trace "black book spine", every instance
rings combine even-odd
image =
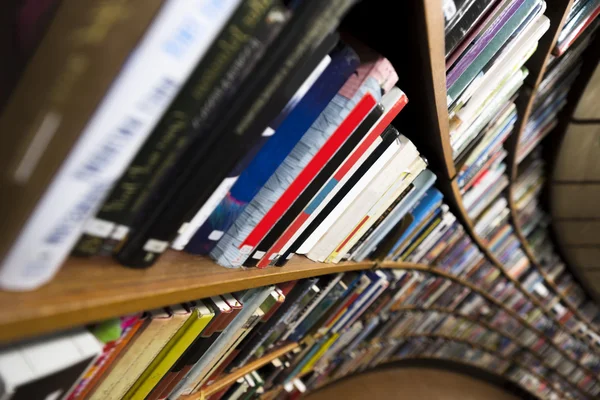
[[[283,266],[291,256],[308,238],[313,232],[348,193],[360,179],[385,151],[399,136],[399,132],[394,127],[390,126],[381,134],[383,140],[349,179],[346,183],[336,194],[317,216],[313,220],[286,252],[279,256],[275,263],[276,266]]]
[[[261,257],[255,259],[256,254],[266,253],[282,234],[309,203],[312,199],[331,177],[348,156],[356,147],[382,115],[384,111],[384,107],[379,103],[355,130],[342,146],[322,169],[289,209],[283,215],[259,244],[257,248],[244,264],[246,266],[255,266]]]
[[[149,267],[160,257],[188,215],[202,206],[223,180],[227,174],[260,137],[268,125],[288,102],[279,103],[272,101],[274,95],[307,54],[321,43],[324,37],[337,26],[342,15],[351,4],[351,0],[336,0],[328,2],[305,0],[301,4],[290,22],[269,51],[269,57],[265,57],[255,70],[256,75],[241,90],[228,115],[223,117],[222,122],[212,133],[214,141],[209,141],[195,153],[184,169],[177,174],[176,183],[168,193],[160,193],[148,214],[139,219],[117,253],[116,258],[125,265],[137,268]]]
[[[113,189],[95,219],[112,223],[115,227],[107,239],[85,233],[75,247],[73,254],[79,256],[91,256],[101,253],[111,253],[114,246],[123,238],[119,232],[125,232],[134,220],[137,212],[143,208],[153,190],[168,173],[179,156],[190,142],[193,136],[205,132],[202,128],[208,125],[210,120],[215,118],[213,111],[233,96],[243,77],[249,73],[248,69],[256,60],[257,50],[265,46],[257,37],[257,33],[271,26],[267,19],[278,0],[249,0],[244,2],[228,22],[157,125],[124,174]]]

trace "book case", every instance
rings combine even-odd
[[[295,257],[283,268],[237,270],[220,267],[209,259],[170,250],[154,267],[145,270],[125,269],[110,259],[70,259],[52,282],[33,292],[14,293],[0,292],[0,342],[9,342],[143,310],[271,284],[341,272],[384,268],[420,271],[442,277],[469,288],[497,308],[505,311],[521,324],[541,337],[546,335],[521,316],[485,291],[465,280],[429,265],[375,260],[358,263],[325,264],[313,262],[303,257]],[[484,256],[538,308],[553,321],[552,311],[522,287],[519,281],[511,276],[474,230],[473,224],[463,204],[450,144],[446,100],[443,16],[439,0],[420,0],[397,6],[401,9],[385,17],[378,28],[357,32],[354,23],[352,32],[389,59],[397,69],[401,79],[397,84],[408,94],[411,109],[401,113],[395,122],[401,131],[417,126],[424,128],[421,134],[411,138],[428,158],[429,163],[438,175],[438,185],[451,209]],[[589,321],[564,295],[538,264],[530,247],[520,228],[512,195],[512,187],[517,175],[517,156],[520,136],[525,128],[533,106],[534,94],[544,75],[546,63],[574,0],[549,1],[546,13],[551,22],[550,29],[539,43],[538,49],[528,62],[528,90],[522,90],[517,105],[519,118],[515,130],[507,141],[509,186],[506,190],[514,230],[531,263],[543,277],[545,282],[577,317],[598,334]],[[300,344],[292,343],[268,354],[213,383],[201,394],[185,397],[186,400],[199,399],[216,393],[246,374],[297,348]],[[399,52],[391,32],[400,29],[400,35],[411,35],[406,48]],[[549,340],[550,344],[564,357],[592,376],[593,372]],[[596,346],[588,337],[572,329],[567,329],[568,333],[579,338],[592,349]],[[460,315],[493,331],[515,340],[486,322]],[[450,312],[440,308],[405,307],[405,311],[425,311]],[[409,335],[405,338],[421,336],[440,337],[454,341],[465,341],[451,336],[432,334]],[[470,346],[489,352],[494,350],[467,341]],[[371,22],[381,15],[362,14],[363,18]],[[554,369],[532,352],[547,369]],[[403,61],[408,57],[416,61],[408,64]],[[411,79],[417,72],[421,80]],[[426,360],[426,357],[412,357],[416,360]],[[448,359],[457,363],[464,362],[457,359]],[[545,377],[533,372],[540,380]],[[391,24],[390,18],[396,19],[396,24]],[[383,36],[386,40],[374,42]],[[373,25],[366,22],[365,28]],[[397,26],[398,17],[402,23]]]

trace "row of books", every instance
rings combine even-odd
[[[481,293],[432,270],[387,270],[383,269],[334,274],[213,297],[115,319],[81,330],[8,347],[0,353],[0,375],[7,393],[16,398],[22,393],[61,392],[56,398],[79,399],[123,398],[128,399],[175,399],[205,390],[220,377],[278,349],[291,345],[289,355],[273,365],[282,375],[277,379],[260,374],[262,380],[276,384],[313,371],[331,378],[348,366],[375,365],[384,360],[404,355],[408,349],[401,343],[409,337],[440,338],[478,345],[478,349],[511,362],[517,359],[540,371],[544,368],[555,372],[550,383],[577,398],[600,394],[600,386],[596,378],[600,365],[596,356],[577,347],[572,338],[531,304],[522,293],[500,276],[469,274],[463,279],[472,283],[483,280]],[[58,345],[66,346],[65,342],[76,342],[80,352],[68,357],[61,355]],[[436,354],[452,353],[452,346],[438,346]],[[363,364],[359,361],[367,352],[375,362]],[[231,389],[226,388],[209,398],[218,399]],[[35,371],[14,368],[17,362]],[[520,352],[529,352],[532,356],[520,356]]]
[[[513,128],[517,116],[513,101],[517,94],[518,87],[509,92],[509,96],[493,110],[488,120],[482,121],[481,127],[474,124],[469,125],[469,129],[479,133],[479,139],[474,141],[472,147],[461,157],[457,159],[458,182],[463,198],[463,204],[474,225],[474,231],[503,267],[508,277],[519,284],[530,295],[544,305],[560,320],[572,320],[566,325],[577,326],[588,333],[586,339],[594,348],[598,338],[596,326],[588,326],[587,321],[582,321],[575,318],[572,311],[560,303],[560,297],[550,289],[542,276],[530,262],[517,237],[509,223],[510,212],[506,198],[500,196],[509,183],[509,178],[504,174],[507,168],[504,162],[507,152],[502,148],[502,144]],[[545,118],[550,112],[547,102],[535,109],[529,124],[537,119],[536,112]],[[538,4],[529,18],[541,20],[546,17],[537,16],[536,12],[543,12],[544,5]],[[578,43],[583,47],[574,46],[573,53],[580,52],[587,46],[583,36]],[[527,131],[521,138],[521,144],[526,143],[531,135]],[[566,70],[573,74],[571,81],[563,83],[569,86],[578,71],[571,71],[568,64]],[[550,77],[539,88],[548,90]],[[531,150],[522,144],[518,158],[522,158],[521,152]],[[450,112],[451,136],[453,133],[452,116]],[[579,342],[577,347],[586,348],[585,343]],[[566,65],[565,61],[554,60],[555,63]],[[533,212],[534,205],[530,205],[529,211]],[[540,35],[545,32],[547,26],[540,31]],[[536,42],[540,36],[533,35]],[[554,81],[563,84],[562,80]],[[493,12],[487,16],[492,17]],[[517,30],[516,37],[520,34]]]
[[[540,0],[521,1],[505,0],[499,1],[464,2],[466,7],[470,6],[469,13],[456,13],[464,20],[472,21],[458,42],[457,48],[447,55],[446,63],[447,75],[447,96],[450,130],[450,143],[453,150],[453,158],[463,176],[469,168],[482,163],[489,142],[498,135],[505,136],[510,129],[505,130],[506,124],[510,125],[510,103],[529,73],[523,66],[536,49],[538,40],[549,29],[550,21],[543,15],[547,4]],[[447,43],[451,42],[457,25],[461,26],[462,20],[453,25],[451,20],[447,25]]]
[[[114,81],[101,92],[102,80],[83,70],[82,74],[99,85],[82,93],[61,93],[67,102],[83,96],[93,104],[79,104],[76,124],[70,109],[44,119],[37,114],[54,106],[55,97],[39,98],[39,105],[26,102],[27,87],[34,81],[58,82],[78,48],[70,45],[52,55],[64,69],[43,69],[39,59],[59,43],[72,43],[63,38],[74,29],[93,22],[88,12],[61,2],[48,31],[0,118],[3,131],[36,131],[60,132],[60,144],[49,134],[38,140],[49,140],[45,153],[25,136],[8,148],[27,148],[21,167],[16,169],[10,203],[24,205],[15,212],[6,206],[7,235],[6,254],[0,272],[0,284],[4,289],[30,290],[50,280],[74,247],[75,255],[113,254],[122,264],[140,269],[152,265],[169,246],[211,256],[224,266],[283,264],[295,252],[335,262],[348,255],[386,208],[407,190],[426,165],[413,145],[389,124],[407,102],[406,96],[394,85],[398,76],[388,61],[349,37],[346,45],[335,30],[352,0],[286,2],[278,0],[229,0],[218,4],[205,0],[196,0],[184,5],[171,0],[136,17],[137,36],[124,42],[117,36],[104,37],[97,55],[103,55],[118,43],[121,52],[112,54]],[[372,220],[359,232],[351,232],[349,214],[358,217],[367,214]],[[365,203],[364,197],[380,200],[373,204]],[[373,187],[379,194],[366,195]]]

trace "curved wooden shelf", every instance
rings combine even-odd
[[[433,267],[421,266],[408,266],[391,262],[383,262],[377,265],[381,268],[391,268],[415,270],[425,271],[442,276],[469,288],[483,297],[490,302],[501,308],[518,321],[539,336],[547,338],[549,344],[557,350],[565,359],[569,360],[579,367],[587,374],[593,377],[600,382],[599,376],[582,364],[576,359],[567,353],[553,342],[549,336],[532,325],[517,313],[513,310],[507,307],[502,303],[486,292],[459,277],[447,273],[443,271],[437,270]]]
[[[50,283],[35,291],[19,293],[0,291],[0,342],[15,340],[150,309],[236,291],[310,277],[340,272],[373,268],[374,262],[329,264],[315,263],[303,257],[295,257],[283,268],[251,269],[227,269],[216,264],[210,259],[181,252],[168,251],[153,268],[141,270],[126,268],[107,258],[82,259],[71,258]]]
[[[550,18],[551,25],[548,31],[540,41],[536,52],[526,64],[530,72],[529,78],[532,83],[531,91],[523,91],[516,104],[518,117],[514,132],[504,145],[508,153],[507,162],[509,184],[507,193],[510,216],[515,233],[521,245],[531,264],[540,274],[549,287],[557,294],[560,299],[578,319],[585,323],[595,334],[600,334],[591,324],[588,318],[582,315],[579,311],[560,291],[539,265],[528,242],[521,229],[513,196],[513,186],[517,179],[518,165],[517,161],[520,139],[523,134],[532,111],[535,95],[546,71],[547,63],[573,3],[573,0],[562,0],[556,2],[546,10],[545,14]],[[573,332],[587,344],[592,345],[588,338],[577,333]]]
[[[451,314],[478,324],[511,340],[521,346],[519,339],[511,334],[504,332],[484,321],[481,321],[476,318],[456,312],[456,310],[447,309],[440,307],[428,307],[428,308],[416,306],[401,306],[398,310],[412,311],[412,310],[425,312],[428,311],[433,311]],[[586,396],[588,396],[582,390],[568,380],[566,376],[551,366],[546,363],[544,359],[534,352],[525,347],[521,347],[523,351],[526,351],[541,363],[543,367],[554,372],[558,375],[562,376],[569,385],[575,390]]]
[[[447,357],[417,356],[411,356],[407,357],[400,357],[391,359],[378,365],[376,368],[387,365],[404,361],[415,361],[419,360],[436,362],[435,361],[443,360],[453,362],[459,364],[477,368],[497,376],[500,376],[512,382],[535,397],[537,397],[537,395],[518,383],[506,378],[505,374],[499,374],[495,371],[484,367],[480,365],[463,360],[459,358]],[[559,389],[549,384],[547,380],[543,377],[519,363],[514,363],[528,371],[539,380],[546,383],[551,387],[553,391],[562,396],[561,398],[567,398],[567,396]],[[337,377],[334,379],[326,381],[322,384],[316,387],[315,390],[319,389],[332,384],[340,380],[356,374],[348,374]],[[499,355],[494,354],[499,358],[511,362],[513,362]],[[488,350],[483,350],[489,353],[495,353]],[[361,371],[360,373],[368,372],[366,371]]]

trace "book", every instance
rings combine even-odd
[[[168,246],[187,215],[200,207],[214,191],[227,173],[260,138],[265,128],[287,103],[279,97],[279,89],[285,90],[286,78],[291,76],[296,69],[303,67],[301,61],[332,31],[345,11],[350,5],[349,0],[337,0],[330,4],[303,2],[294,11],[294,15],[270,48],[268,57],[263,57],[256,67],[254,77],[238,92],[244,95],[237,97],[229,109],[232,117],[223,116],[219,123],[220,128],[211,130],[211,137],[215,140],[203,140],[202,151],[195,149],[191,152],[189,162],[185,162],[184,173],[179,174],[168,192],[162,193],[155,206],[150,209],[151,214],[139,219],[139,224],[124,241],[115,256],[123,264],[133,267],[147,267],[153,264]],[[284,94],[288,100],[293,93]]]
[[[368,77],[358,91],[352,91],[348,97],[338,94],[311,127],[288,157],[291,162],[282,164],[232,226],[223,236],[210,254],[220,265],[231,267],[241,266],[258,242],[277,219],[297,197],[323,165],[335,152],[376,104],[379,94],[377,80]]]
[[[215,314],[200,301],[196,302],[198,303],[185,305],[190,309],[191,314],[186,321],[155,358],[124,396],[124,399],[146,399],[148,395],[181,356],[189,347],[208,324]]]
[[[331,100],[358,65],[359,61],[354,51],[346,45],[339,45],[331,54],[331,62],[294,109],[278,128],[271,139],[264,145],[251,163],[242,173],[227,195],[199,229],[185,248],[186,251],[195,254],[208,254],[239,215],[289,153],[297,142]]]
[[[407,100],[405,95],[397,88],[392,88],[380,101],[385,111],[371,128],[365,137],[337,169],[331,177],[313,197],[300,214],[289,225],[285,231],[278,235],[277,240],[265,254],[262,261],[257,265],[264,266],[266,262],[277,263],[277,259],[286,252],[319,213],[348,180],[351,176],[383,140],[383,132],[406,104]],[[262,247],[258,250],[266,251]]]
[[[101,353],[102,346],[91,333],[83,329],[79,329],[13,345],[0,351],[0,379],[2,383],[1,391],[3,398],[11,399],[52,398],[67,398],[82,375]]]
[[[87,229],[76,248],[76,255],[112,254],[116,245],[126,236],[135,220],[136,214],[143,211],[146,204],[151,201],[151,191],[160,185],[174,167],[177,160],[196,136],[202,136],[207,126],[214,122],[214,114],[224,102],[230,98],[258,60],[272,33],[281,24],[265,22],[269,17],[273,2],[252,1],[240,6],[230,18],[222,22],[223,26],[215,40],[210,42],[204,58],[200,61],[171,104],[161,117],[153,131],[114,187],[95,217],[89,224],[98,224],[108,227],[102,236]],[[249,68],[243,70],[240,63]],[[271,18],[277,22],[282,19]],[[275,7],[274,13],[280,11]]]
[[[164,309],[153,310],[146,313],[145,317],[147,321],[127,348],[111,367],[110,371],[103,379],[91,394],[90,399],[120,398],[124,396],[164,347],[176,334],[190,316],[190,312],[180,306],[168,310]]]

